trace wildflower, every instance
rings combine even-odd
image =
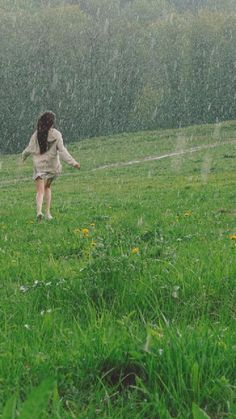
[[[83,228],[82,231],[84,237],[88,237],[89,233],[89,229],[87,228]]]
[[[22,285],[21,287],[20,285],[20,290],[22,293],[26,293],[29,289],[29,287],[24,285]]]
[[[236,240],[236,234],[232,234],[234,235],[229,235],[229,238],[232,240]]]
[[[33,286],[32,284],[32,288],[34,288],[40,285],[40,284],[39,280],[35,280]]]
[[[59,279],[59,281],[55,284],[58,286],[66,282],[64,278],[63,278]]]
[[[132,254],[138,254],[139,252],[139,248],[138,247],[134,247],[131,251]]]
[[[46,311],[44,310],[41,311],[40,314],[42,316],[47,313],[50,314],[52,311],[52,309],[47,309]]]
[[[172,297],[176,299],[179,298],[178,293],[180,287],[178,286],[174,286],[173,288]]]
[[[185,217],[188,217],[192,215],[192,212],[190,211],[186,211],[184,214]]]

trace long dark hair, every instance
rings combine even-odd
[[[48,149],[48,143],[47,141],[48,137],[48,133],[51,127],[54,125],[55,121],[55,115],[52,111],[47,111],[40,116],[37,123],[37,138],[39,145],[40,150],[40,154],[44,154]]]

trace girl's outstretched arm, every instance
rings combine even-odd
[[[34,135],[33,135],[30,140],[30,141],[28,145],[22,153],[22,160],[25,161],[28,156],[32,154],[35,149],[35,144]]]
[[[60,134],[59,136],[58,134],[58,139],[57,146],[58,150],[63,161],[64,161],[68,164],[74,167],[79,169],[80,168],[80,164],[72,157],[64,145],[62,135]],[[59,132],[57,133],[59,134]]]

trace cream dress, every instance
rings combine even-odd
[[[43,179],[52,179],[59,175],[62,171],[62,167],[60,162],[60,158],[68,164],[74,167],[77,163],[76,160],[71,156],[65,147],[63,143],[63,139],[61,133],[57,130],[55,128],[51,128],[48,133],[48,150],[44,153],[40,155],[40,150],[37,138],[37,131],[33,134],[30,140],[29,144],[23,152],[22,155],[23,162],[31,154],[33,158],[34,171],[33,178],[34,180],[39,177]]]

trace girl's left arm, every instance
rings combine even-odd
[[[62,133],[58,132],[57,147],[57,148],[63,161],[72,166],[78,168],[79,164],[70,154],[64,145],[63,139],[61,134]]]

